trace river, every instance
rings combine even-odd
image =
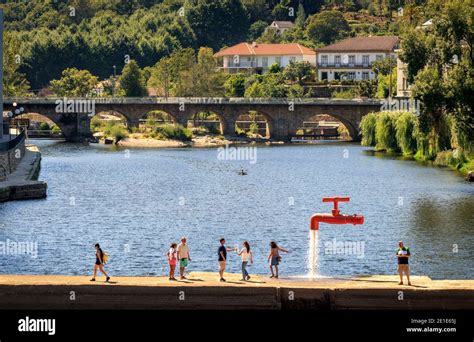
[[[40,178],[48,183],[48,199],[0,204],[0,242],[12,241],[37,243],[37,258],[27,255],[0,255],[0,273],[89,275],[94,261],[94,243],[99,242],[111,258],[107,267],[111,275],[165,275],[167,268],[165,254],[172,241],[179,242],[180,236],[187,235],[192,259],[189,271],[217,271],[217,251],[219,237],[226,237],[228,247],[240,246],[244,239],[249,239],[256,263],[248,269],[251,273],[268,274],[267,258],[269,241],[273,239],[291,252],[283,255],[282,275],[303,275],[308,272],[309,218],[315,212],[330,212],[332,204],[320,202],[323,196],[351,196],[351,203],[340,203],[341,214],[364,214],[364,225],[320,225],[317,274],[324,276],[395,274],[397,242],[402,239],[412,252],[411,265],[413,274],[430,276],[435,279],[474,279],[474,187],[450,170],[422,165],[418,162],[373,156],[368,149],[352,143],[322,143],[311,145],[273,146],[257,146],[257,162],[221,160],[216,148],[202,149],[119,150],[109,146],[70,144],[54,141],[31,141],[39,146],[43,154]],[[240,272],[239,256],[230,252],[228,271]],[[249,171],[247,176],[237,175],[241,167]]]

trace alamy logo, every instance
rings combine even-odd
[[[233,160],[242,161],[249,161],[250,164],[255,164],[257,161],[257,147],[230,147],[227,143],[224,147],[220,147],[216,150],[218,150],[218,157],[217,155],[218,160],[226,160],[235,161]]]
[[[382,100],[382,105],[380,111],[408,111],[413,112],[418,115],[420,114],[420,101],[416,99],[391,98],[387,98]]]
[[[358,258],[364,258],[365,254],[365,241],[344,241],[338,240],[334,238],[333,240],[325,243],[325,254],[330,255],[354,255]]]
[[[29,318],[29,316],[24,317],[26,318],[18,320],[18,332],[46,332],[50,335],[55,335],[55,319],[39,319]]]
[[[65,96],[63,99],[59,99],[55,101],[56,106],[54,110],[58,113],[86,113],[91,117],[95,115],[95,100],[83,99],[69,99]]]
[[[5,241],[0,241],[0,255],[7,255],[18,256],[29,255],[32,259],[36,259],[38,255],[38,243],[31,241],[13,241],[9,239]]]

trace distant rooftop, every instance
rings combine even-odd
[[[289,21],[273,21],[270,26],[274,27],[283,28],[291,28],[295,27],[295,24],[293,22]]]
[[[304,46],[300,44],[295,43],[279,44],[252,44],[243,42],[233,46],[225,48],[218,52],[213,56],[218,57],[226,56],[243,55],[287,55],[316,55],[315,51]]]
[[[399,38],[396,36],[372,36],[370,37],[357,37],[346,39],[336,43],[320,48],[315,51],[319,52],[355,52],[359,51],[366,52],[393,51],[397,46],[399,42]]]

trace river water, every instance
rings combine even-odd
[[[395,274],[397,242],[402,239],[411,251],[412,273],[436,278],[474,279],[474,187],[450,170],[422,165],[416,162],[375,156],[366,148],[350,143],[322,143],[311,145],[257,147],[257,162],[222,160],[216,148],[204,149],[119,150],[113,147],[96,145],[87,146],[51,141],[32,141],[40,147],[43,157],[40,179],[48,183],[48,199],[0,204],[0,242],[37,242],[37,257],[30,255],[0,254],[0,273],[31,274],[89,274],[95,259],[93,245],[98,241],[110,256],[108,267],[112,275],[164,275],[167,269],[165,254],[170,243],[184,235],[188,237],[192,261],[189,271],[217,271],[217,251],[219,237],[226,237],[228,247],[240,246],[244,239],[249,239],[256,263],[248,269],[251,273],[268,274],[267,258],[269,241],[273,239],[291,252],[283,255],[281,274],[294,276],[307,274],[311,268],[310,262],[317,260],[316,274],[324,276],[386,274]],[[310,255],[309,217],[316,212],[330,212],[332,203],[321,203],[321,197],[336,196],[351,196],[351,203],[340,203],[341,214],[364,214],[364,225],[320,225],[318,256]],[[230,252],[228,271],[238,272],[240,268],[239,256]],[[241,167],[249,171],[247,176],[237,175]]]

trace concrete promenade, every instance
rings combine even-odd
[[[111,283],[105,283],[103,277],[98,277],[96,282],[90,282],[88,276],[72,276],[0,275],[0,309],[157,309],[161,310],[190,309],[221,310],[276,310],[313,309],[326,311],[362,309],[375,310],[474,310],[474,280],[432,280],[428,277],[412,276],[412,286],[398,285],[398,276],[378,276],[343,278],[320,278],[313,280],[302,278],[271,279],[267,277],[255,276],[248,282],[239,281],[241,275],[228,273],[226,283],[219,283],[217,273],[191,273],[186,281],[170,282],[167,277],[118,277],[112,276]]]
[[[46,197],[47,185],[45,182],[37,181],[40,169],[41,161],[41,155],[36,146],[30,145],[26,145],[25,154],[14,172],[8,175],[5,181],[0,182],[0,202],[5,202],[11,200],[18,200],[42,198]]]

